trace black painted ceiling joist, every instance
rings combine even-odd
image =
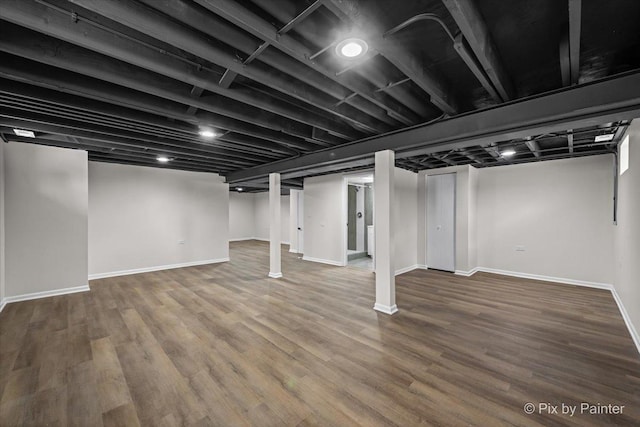
[[[363,81],[351,80],[328,69],[316,62],[308,59],[313,54],[307,47],[293,38],[278,31],[269,23],[236,2],[227,0],[195,0],[199,4],[256,36],[301,62],[306,66],[310,67],[324,76],[352,91],[376,106],[382,110],[382,118],[378,113],[374,116],[381,120],[385,120],[383,116],[388,114],[386,110],[394,111],[396,117],[406,125],[416,124],[420,121],[419,117],[404,106],[384,94],[376,93],[372,87],[365,85]],[[347,102],[373,115],[373,108],[363,108],[357,97],[355,105],[353,99],[349,99]],[[338,98],[345,98],[349,95],[343,92]],[[269,64],[275,66],[279,62],[276,60]],[[326,87],[327,81],[321,82]],[[320,1],[313,4],[320,5]]]
[[[514,93],[510,78],[503,65],[485,22],[473,0],[442,0],[456,22],[462,33],[495,89],[496,89],[503,101],[508,101],[514,98]]]
[[[272,172],[291,172],[324,165],[329,165],[372,157],[374,152],[388,149],[396,151],[396,159],[446,150],[486,144],[500,138],[507,139],[522,138],[530,135],[589,126],[611,121],[632,119],[640,116],[640,72],[601,81],[501,105],[496,107],[470,113],[431,124],[370,138],[346,145],[309,154],[293,160],[284,160],[231,173],[226,178],[231,182],[263,177]]]
[[[431,96],[431,102],[444,112],[451,115],[457,113],[459,109],[455,100],[447,84],[409,51],[400,43],[382,37],[386,29],[381,26],[375,13],[366,8],[375,6],[371,3],[366,3],[353,0],[324,0],[323,4],[338,16],[351,22],[360,29],[361,34],[367,34],[370,45],[388,59],[423,90]]]
[[[319,115],[306,112],[285,103],[275,101],[255,92],[244,89],[234,90],[223,88],[217,84],[218,76],[134,42],[117,36],[105,30],[80,22],[71,26],[59,12],[44,8],[39,12],[47,15],[47,26],[40,25],[42,18],[36,19],[29,12],[21,9],[30,6],[36,7],[28,1],[11,8],[4,7],[0,15],[17,23],[81,45],[86,48],[79,47],[21,29],[10,24],[4,24],[0,30],[1,49],[10,53],[150,93],[202,109],[266,127],[274,127],[281,121],[280,130],[285,131],[295,127],[279,118],[274,114],[303,123],[307,123],[347,138],[352,138],[357,135],[346,126]],[[224,96],[195,98],[190,95],[193,84]]]
[[[70,2],[106,17],[129,27],[149,36],[162,41],[218,65],[307,103],[328,113],[367,128],[372,132],[379,132],[389,128],[367,115],[350,106],[334,107],[330,101],[318,91],[295,79],[288,78],[269,72],[262,67],[247,65],[238,62],[234,55],[211,43],[196,32],[181,25],[147,7],[131,2],[106,2],[99,0],[70,0]]]
[[[118,105],[195,124],[203,124],[214,127],[228,130],[302,150],[309,150],[315,146],[295,136],[277,130],[269,129],[206,111],[200,110],[193,116],[186,113],[186,106],[169,100],[144,93],[133,91],[121,86],[73,73],[67,73],[30,61],[0,53],[0,76],[17,81],[25,81],[35,86],[51,88],[85,98],[102,101],[108,104]],[[299,134],[300,138],[308,139],[312,138],[312,128],[306,129],[301,128],[295,132]],[[335,139],[327,134],[314,136],[317,140],[324,139],[331,141],[335,144]],[[81,108],[92,108],[90,102]],[[47,93],[44,99],[49,99],[51,94]],[[35,89],[36,94],[43,89]]]

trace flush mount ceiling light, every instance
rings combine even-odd
[[[336,47],[336,53],[341,57],[348,59],[355,59],[359,58],[363,56],[367,53],[368,49],[368,45],[364,40],[356,38],[348,38],[338,43]]]
[[[612,141],[614,137],[614,134],[606,134],[602,135],[597,135],[595,138],[595,142],[603,142]]]
[[[15,135],[24,137],[35,138],[35,134],[33,131],[18,129],[13,129],[13,131],[15,134]]]
[[[156,160],[161,163],[168,163],[171,159],[165,156],[158,156]]]
[[[502,157],[510,157],[516,154],[516,151],[512,149],[509,149],[505,150],[500,153]]]
[[[209,129],[202,129],[199,131],[199,135],[205,138],[206,138],[210,139],[216,137],[217,135],[213,130]]]

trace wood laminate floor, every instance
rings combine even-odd
[[[640,425],[640,359],[609,291],[477,273],[472,279],[432,271],[416,271],[397,277],[398,314],[389,316],[375,312],[373,273],[361,269],[332,267],[303,261],[283,250],[283,279],[268,279],[268,243],[240,242],[231,244],[232,262],[91,281],[91,292],[9,304],[0,315],[0,425],[161,426],[181,425],[216,426],[383,426],[462,425],[583,426]],[[582,415],[539,414],[537,405],[542,402],[579,406],[581,402],[624,405],[621,415]],[[537,406],[533,416],[523,412],[527,401]]]

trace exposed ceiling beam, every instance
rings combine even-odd
[[[573,153],[574,151],[574,137],[572,129],[568,129],[567,131],[567,135],[566,135],[569,152],[569,153]]]
[[[542,156],[533,161],[542,161],[562,159],[568,158],[583,157],[602,154],[610,154],[614,152],[610,150],[605,148],[597,150],[580,152],[556,154],[549,154]],[[509,164],[514,164],[529,163],[533,160],[529,159],[514,159],[508,163],[506,162],[486,163],[483,165],[478,165],[477,167],[481,168],[499,166]]]
[[[283,73],[290,75],[331,96],[335,99],[343,99],[356,89],[336,83],[334,73],[318,66],[317,70],[325,75],[309,72],[309,66],[316,66],[315,61],[308,61],[304,55],[295,58],[278,49],[288,47],[295,49],[306,49],[304,45],[288,35],[277,36],[272,40],[275,33],[274,27],[268,22],[265,28],[260,26],[261,18],[256,18],[252,24],[245,27],[244,21],[237,22],[238,26],[234,25],[227,20],[208,12],[199,6],[182,0],[174,0],[170,2],[159,2],[155,0],[139,0],[149,6],[171,16],[213,38],[223,42],[245,54],[251,54],[241,63],[246,64],[248,60],[255,57],[256,49],[256,41],[250,33],[254,34],[261,40],[267,40],[258,34],[266,30],[271,38],[260,45],[265,48],[273,44],[275,48],[260,51],[260,61]],[[363,97],[350,98],[349,104],[358,109],[396,128],[401,122],[392,119],[381,106],[376,105]],[[247,10],[238,5],[233,5],[241,10]],[[304,29],[304,26],[297,26],[296,30]],[[280,8],[283,3],[278,3],[275,7]],[[285,22],[289,19],[296,19],[292,14]],[[247,31],[242,30],[237,26],[244,27]],[[360,81],[361,87],[366,87]],[[303,54],[307,50],[300,50]],[[256,29],[251,25],[257,25]]]
[[[416,91],[409,85],[397,86],[392,90],[387,92],[390,97],[398,101],[401,105],[405,105],[423,119],[430,117],[435,114],[429,104],[426,93]],[[352,81],[356,83],[360,81],[369,82],[375,92],[389,84],[388,77],[382,68],[364,64],[363,66],[354,68],[352,73],[345,74],[340,78],[348,82]],[[309,20],[303,25],[296,27],[296,32],[313,46],[326,46],[323,52],[335,46],[335,35],[325,30],[317,21]],[[287,22],[295,18],[298,12],[299,2],[275,2],[271,0],[253,0],[252,2],[281,22]],[[327,14],[322,8],[317,14]],[[315,55],[311,54],[308,59],[313,60]]]
[[[406,125],[414,124],[420,122],[420,117],[385,94],[376,93],[375,89],[361,81],[346,78],[339,73],[330,70],[318,63],[309,59],[312,53],[307,47],[292,37],[276,30],[271,24],[234,1],[224,0],[195,0],[199,4],[273,46],[335,82],[347,88],[383,110],[382,114],[387,114],[387,110],[392,111],[399,120]],[[317,1],[312,5],[320,5],[321,1]],[[362,109],[371,114],[371,109]],[[298,75],[304,76],[304,72]],[[322,84],[326,87],[326,81]]]
[[[389,130],[387,126],[348,105],[343,105],[336,107],[322,94],[296,79],[288,78],[279,74],[269,72],[262,67],[242,64],[232,53],[226,51],[197,32],[181,25],[174,20],[138,3],[117,1],[89,0],[68,0],[71,2],[142,33],[242,75],[345,120],[362,126],[374,133]]]
[[[580,47],[581,31],[582,9],[582,0],[569,0],[569,50],[571,74],[571,84],[578,84],[580,69]]]
[[[420,59],[410,52],[405,45],[392,39],[386,39],[382,37],[386,30],[378,20],[376,14],[367,9],[374,6],[372,2],[363,2],[356,0],[323,0],[323,4],[339,17],[350,21],[361,33],[366,35],[367,41],[371,47],[379,52],[430,96],[431,102],[448,115],[456,114],[459,109],[450,89],[443,79],[430,70],[428,66]]]
[[[126,108],[130,108],[198,125],[205,125],[217,128],[226,129],[245,135],[266,140],[289,147],[308,151],[314,146],[295,136],[273,129],[266,128],[202,110],[197,111],[193,116],[186,113],[183,104],[141,92],[133,91],[119,85],[50,67],[42,64],[5,54],[0,52],[0,76],[13,80],[24,82],[43,88],[50,88],[80,97],[80,108],[91,108],[94,104],[86,98],[102,102],[103,107],[111,111]],[[295,128],[295,132],[300,138],[332,141],[332,146],[340,141],[327,133],[312,135],[312,129]],[[53,102],[68,102],[64,99],[60,100],[52,91],[36,89],[35,100],[42,95]]]
[[[446,150],[493,143],[497,139],[519,139],[534,134],[541,134],[597,125],[603,122],[627,120],[640,116],[640,73],[621,76],[549,93],[444,120],[431,124],[419,126],[304,155],[296,159],[280,161],[231,173],[227,176],[228,182],[265,176],[272,172],[302,171],[306,168],[327,165],[370,157],[377,151],[389,149],[397,152],[396,157],[402,158]]]
[[[165,151],[147,150],[136,150],[129,147],[120,147],[116,148],[110,144],[100,141],[71,137],[60,135],[39,135],[35,138],[28,138],[15,136],[8,133],[4,133],[4,137],[8,140],[17,142],[51,146],[62,148],[86,150],[92,155],[97,155],[115,157],[125,161],[145,161],[153,164],[157,163],[157,156],[162,155],[168,155]],[[225,172],[234,168],[222,160],[220,161],[211,160],[207,161],[197,160],[187,157],[180,156],[176,157],[170,155],[168,156],[173,159],[169,162],[174,166],[181,169],[186,168],[195,169],[201,171],[206,171]],[[0,128],[4,132],[5,129]]]
[[[293,18],[277,31],[278,35],[283,35],[292,29],[301,22],[313,13],[316,9],[322,5],[322,3],[320,0],[316,0],[304,10]]]
[[[261,161],[269,161],[267,157],[246,156],[236,151],[212,147],[206,147],[187,144],[162,138],[144,137],[136,133],[119,131],[103,127],[49,117],[43,115],[31,114],[30,119],[24,119],[24,113],[17,117],[8,109],[3,109],[0,113],[0,125],[10,128],[28,129],[33,131],[88,139],[144,149],[154,149],[178,155],[183,155],[203,159],[219,159],[240,166],[250,166]]]
[[[502,98],[492,83],[468,44],[461,32],[455,38],[453,46],[461,58],[476,77],[481,84],[493,99],[498,102],[503,102]]]
[[[526,137],[529,138],[524,140],[525,144],[535,157],[538,158],[540,157],[540,149],[539,145],[537,141],[530,138],[531,137]]]
[[[481,164],[485,162],[479,157],[473,153],[472,153],[468,150],[463,148],[459,150],[460,153],[466,157],[472,160],[476,163]]]
[[[582,5],[581,0],[568,0],[568,16],[569,14],[568,26],[561,36],[559,47],[560,59],[560,63],[563,86],[568,86],[578,84],[579,80],[581,24],[582,12]]]
[[[241,105],[231,100],[215,96],[206,96],[195,99],[190,96],[190,87],[176,80],[167,78],[103,56],[72,45],[63,43],[38,34],[33,37],[24,37],[17,41],[5,41],[0,37],[0,49],[26,58],[71,71],[162,98],[187,105],[192,105],[206,111],[265,128],[286,133],[295,136],[306,138],[311,136],[310,129],[306,130],[304,124],[285,120],[272,113],[257,108]],[[293,144],[298,148],[305,150],[318,148],[307,141]],[[186,107],[182,110],[186,115]],[[347,130],[351,135],[355,132]],[[4,32],[0,29],[0,35]]]
[[[67,17],[57,11],[29,1],[7,1],[0,10],[0,16],[15,23],[66,41],[67,43],[57,41],[10,24],[4,24],[0,32],[4,41],[2,50],[19,55],[27,49],[40,51],[36,58],[29,58],[76,71],[82,64],[85,74],[94,76],[104,69],[120,68],[130,76],[140,76],[157,88],[172,86],[171,81],[162,76],[190,85],[188,98],[180,100],[185,104],[203,109],[200,103],[208,97],[199,98],[191,96],[192,85],[229,98],[224,101],[225,106],[214,112],[250,122],[252,116],[261,112],[245,113],[249,105],[261,110],[330,131],[348,139],[356,137],[352,129],[327,117],[302,110],[290,104],[278,101],[255,91],[228,89],[218,85],[219,75],[190,63],[183,61],[130,39],[121,37],[109,31],[82,21],[69,25]],[[51,53],[41,54],[45,47],[52,47]],[[122,64],[114,63],[109,57],[119,60]],[[152,71],[158,75],[143,71],[137,67]],[[29,42],[38,44],[34,46],[24,46]],[[272,117],[272,121],[277,122],[283,119]]]
[[[503,101],[508,101],[514,98],[514,93],[510,78],[503,65],[496,47],[492,39],[484,19],[473,0],[443,0],[443,2],[451,14],[481,65],[484,70]]]

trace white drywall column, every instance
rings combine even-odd
[[[394,181],[395,153],[390,150],[375,152],[374,197],[374,221],[375,243],[376,299],[374,309],[387,314],[393,314],[397,312],[395,289],[395,269],[393,255],[394,241],[393,228],[394,220],[393,216],[394,194]]]
[[[0,139],[0,312],[4,306],[5,290],[5,230],[4,207],[4,190],[5,186],[4,181],[4,149],[5,143]]]
[[[270,223],[270,268],[269,277],[274,278],[278,278],[282,277],[281,266],[281,209],[280,198],[281,194],[280,183],[280,173],[271,173],[269,176],[269,201]]]

